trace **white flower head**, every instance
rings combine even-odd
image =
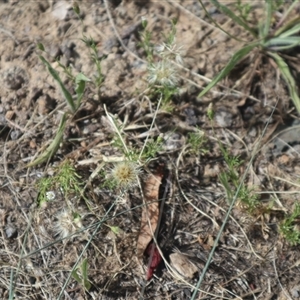
[[[117,185],[121,187],[126,188],[134,186],[138,184],[138,180],[137,176],[140,174],[140,170],[139,166],[135,163],[130,161],[124,161],[114,165],[113,169],[111,170],[111,174],[112,178],[116,183]]]
[[[49,201],[51,201],[55,199],[56,197],[55,192],[53,191],[49,191],[47,192],[46,193],[46,199]]]
[[[161,54],[164,50],[165,52],[165,43],[163,43],[155,47],[155,51],[159,54]]]
[[[160,61],[155,64],[151,64],[148,68],[149,74],[148,78],[148,82],[151,84],[157,83],[162,85],[164,86],[168,86],[172,87],[176,86],[178,82],[178,78],[176,74],[176,72],[172,64],[167,60],[163,60],[161,61]]]
[[[183,64],[182,53],[182,46],[177,46],[174,41],[172,44],[163,43],[155,48],[156,52],[164,59],[169,59],[167,60],[175,61],[179,64],[181,65]]]
[[[55,231],[55,235],[62,239],[66,238],[67,236],[74,233],[79,229],[82,227],[81,217],[77,214],[74,214],[71,210],[67,209],[63,209],[63,210],[59,212],[56,216],[57,221],[55,222],[53,226],[53,230]]]

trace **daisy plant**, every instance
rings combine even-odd
[[[156,46],[151,41],[151,32],[146,29],[147,25],[146,19],[142,23],[144,31],[140,32],[141,37],[141,41],[140,45],[144,50],[147,57],[148,67],[148,75],[147,80],[154,95],[161,99],[161,109],[168,111],[172,110],[170,103],[172,96],[178,92],[178,88],[179,81],[177,64],[183,64],[181,53],[181,47],[176,44],[176,22],[172,20],[170,33],[164,36],[164,42]]]
[[[275,62],[274,66],[279,69],[280,73],[286,84],[291,98],[298,112],[300,113],[300,101],[295,80],[292,75],[290,66],[288,64],[287,57],[284,52],[291,51],[300,45],[300,17],[295,12],[296,6],[299,5],[299,0],[295,0],[290,3],[289,8],[283,1],[267,0],[264,1],[264,5],[265,17],[256,25],[250,25],[249,18],[249,6],[247,9],[247,14],[235,13],[228,4],[222,3],[216,0],[209,0],[219,11],[225,14],[252,36],[252,39],[248,42],[234,54],[226,65],[219,73],[202,91],[199,95],[199,98],[203,96],[221,80],[226,77],[237,64],[253,51],[258,50]],[[198,0],[213,23],[220,29],[225,32],[210,16],[205,7],[202,0]],[[238,7],[240,8],[241,1],[237,1]],[[232,36],[226,32],[230,37],[237,38]],[[241,8],[236,10],[240,12]],[[283,13],[279,12],[283,9]]]

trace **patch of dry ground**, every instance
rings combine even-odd
[[[240,206],[236,206],[224,231],[197,299],[296,299],[300,297],[299,268],[299,248],[290,246],[280,235],[278,227],[286,211],[290,211],[299,198],[296,183],[299,179],[297,135],[285,134],[268,142],[280,128],[279,124],[291,125],[294,116],[284,87],[274,68],[257,53],[247,59],[212,93],[199,100],[197,96],[206,78],[212,78],[228,60],[240,44],[209,24],[204,12],[197,1],[110,1],[111,21],[103,1],[79,2],[83,26],[72,10],[70,2],[33,1],[25,2],[12,1],[0,3],[1,68],[0,113],[1,138],[0,177],[1,194],[0,205],[0,299],[8,299],[11,289],[17,299],[63,299],[185,299],[189,299],[223,221],[228,205],[225,192],[217,176],[226,167],[217,140],[221,141],[234,155],[238,155],[245,161],[239,171],[242,175],[272,110],[278,99],[278,106],[263,140],[264,147],[257,154],[246,181],[247,185],[254,187],[264,208],[251,215]],[[137,188],[123,193],[103,187],[103,175],[90,176],[104,158],[121,157],[122,153],[111,145],[113,133],[104,110],[104,104],[124,125],[128,144],[141,148],[146,135],[167,137],[165,147],[155,156],[165,164],[166,172],[161,193],[168,187],[167,177],[170,181],[158,237],[158,242],[166,261],[160,265],[152,280],[146,283],[136,256],[136,243],[140,226],[142,196]],[[177,18],[177,41],[183,48],[184,67],[181,71],[180,94],[172,99],[173,112],[159,111],[152,132],[148,131],[154,116],[157,99],[150,99],[145,92],[148,86],[145,54],[139,46],[139,34],[142,16],[148,19],[148,27],[157,43],[163,41],[162,33],[168,33],[171,28],[170,19]],[[53,57],[59,57],[63,64],[91,78],[97,74],[89,50],[81,40],[82,34],[93,37],[97,44],[99,57],[105,57],[101,68],[106,80],[99,89],[89,84],[81,108],[67,125],[62,145],[49,163],[30,168],[25,168],[54,137],[63,111],[68,109],[61,93],[37,55],[36,44],[42,42],[54,68],[60,69]],[[57,190],[55,199],[42,207],[37,206],[38,191],[37,182],[42,177],[53,176],[66,157],[70,158],[84,185],[87,202],[77,197],[67,199]],[[82,217],[82,226],[87,229],[71,239],[61,241],[55,230],[57,220],[70,204]],[[92,288],[88,292],[74,279],[66,280],[82,252],[89,264],[88,275]],[[195,155],[184,148],[189,132],[194,132],[197,126],[204,131],[207,141],[203,147],[208,151]],[[213,17],[221,24],[230,28],[232,34],[246,40],[239,29],[206,3]],[[180,251],[185,266],[180,277],[168,269],[167,262],[180,271],[173,254]],[[215,116],[214,131],[206,114],[210,102],[214,104]],[[86,249],[87,242],[102,217],[104,222]],[[108,226],[117,226],[121,229],[118,235],[113,234]],[[112,20],[126,49],[120,43],[112,27]],[[112,164],[102,164],[102,171],[107,172]],[[72,89],[71,83],[65,78],[66,84]],[[234,86],[235,92],[225,89]],[[272,209],[265,209],[272,202]],[[258,6],[257,15],[262,14]]]

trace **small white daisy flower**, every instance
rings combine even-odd
[[[56,215],[56,217],[57,221],[53,224],[53,229],[58,238],[64,239],[65,238],[69,235],[74,233],[79,229],[82,227],[81,217],[78,215],[74,214],[71,210],[67,209],[64,209]]]
[[[149,73],[148,80],[149,83],[152,84],[156,83],[160,84],[164,86],[168,86],[172,87],[177,85],[178,81],[177,75],[175,70],[172,64],[167,60],[163,60],[155,64],[151,64],[148,68]]]
[[[55,193],[53,192],[55,191],[50,191],[46,192],[46,199],[49,201],[51,201],[55,199],[56,197]]]
[[[117,163],[111,171],[111,176],[118,186],[125,188],[131,187],[137,185],[138,183],[138,179],[137,177],[140,173],[140,169],[138,165],[136,163],[128,161],[122,161],[124,162]]]

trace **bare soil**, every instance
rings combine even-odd
[[[238,156],[244,161],[238,170],[241,177],[249,164],[251,156],[256,154],[244,184],[256,192],[261,205],[251,214],[240,203],[235,206],[217,247],[212,261],[196,299],[300,299],[299,246],[291,246],[279,232],[279,226],[286,214],[291,212],[299,199],[299,137],[297,123],[298,116],[291,102],[285,85],[271,61],[258,52],[248,57],[217,87],[200,100],[196,97],[211,78],[218,73],[235,51],[241,47],[241,43],[211,25],[198,1],[124,1],[110,1],[107,9],[103,1],[79,1],[82,23],[72,10],[72,3],[65,1],[0,1],[0,55],[1,59],[0,120],[0,184],[1,188],[0,209],[0,299],[8,299],[13,292],[15,299],[135,299],[190,299],[223,221],[229,204],[218,176],[226,167],[219,141],[229,150],[231,155]],[[113,160],[122,157],[120,150],[111,144],[114,134],[103,106],[123,125],[127,144],[141,149],[146,136],[165,138],[164,148],[157,153],[156,159],[143,170],[142,183],[159,163],[164,165],[164,176],[159,196],[165,200],[158,236],[158,243],[165,259],[147,283],[136,255],[141,219],[143,199],[138,187],[123,192],[103,187],[104,175],[113,165],[103,161],[103,157]],[[140,45],[141,17],[146,18],[154,43],[159,44],[171,29],[171,19],[177,19],[177,43],[182,46],[184,67],[178,71],[180,78],[178,95],[172,99],[173,111],[158,111],[153,129],[149,132],[158,100],[144,92],[148,89],[146,56]],[[59,89],[38,56],[37,43],[42,43],[47,51],[45,55],[55,69],[61,71],[55,57],[59,57],[61,63],[92,78],[96,75],[96,69],[88,47],[81,40],[83,35],[96,41],[99,57],[103,57],[102,70],[105,79],[100,88],[88,84],[81,107],[68,122],[60,148],[50,161],[30,168],[25,166],[37,157],[55,136],[62,113],[69,109]],[[59,189],[55,190],[56,198],[41,207],[36,203],[40,193],[38,185],[40,178],[52,177],[65,159],[71,160],[85,188],[83,196],[66,199]],[[59,214],[71,204],[81,216],[84,231],[62,241],[55,230]],[[72,277],[68,278],[75,263],[85,258],[88,262],[88,279],[92,285],[88,291]],[[201,153],[193,154],[186,149],[188,134],[197,128],[203,131],[207,140]],[[211,15],[233,35],[245,41],[247,37],[242,30],[206,3]],[[214,124],[206,116],[210,103],[215,111]],[[87,242],[103,217],[104,222],[86,249]],[[61,73],[65,83],[73,91],[72,83]],[[265,133],[263,131],[275,105],[275,110]],[[109,226],[119,227],[119,234],[114,234]],[[256,18],[262,15],[262,9],[257,5]],[[293,60],[296,66],[299,57],[295,54]],[[300,76],[295,67],[295,76]],[[261,145],[257,146],[262,135]]]

